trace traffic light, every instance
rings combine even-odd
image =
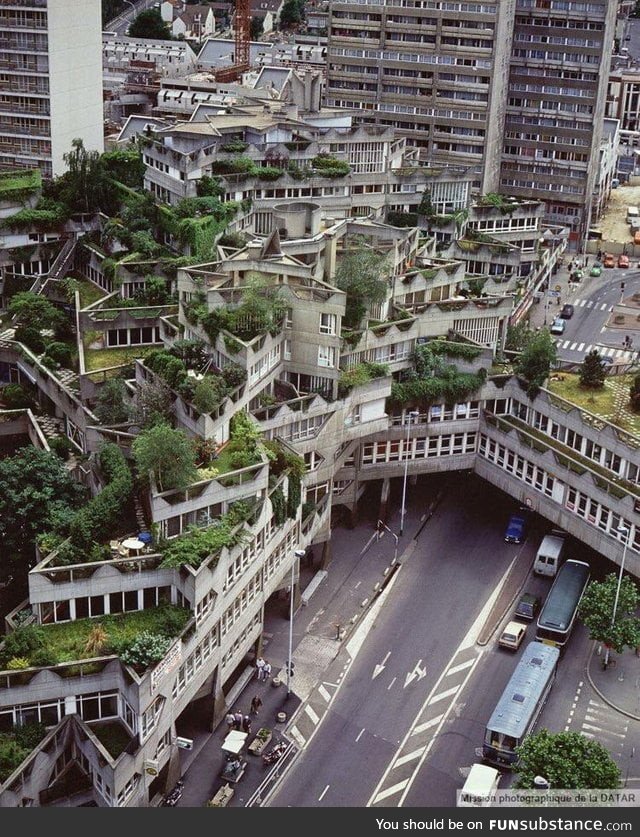
[[[625,289],[625,281],[621,281],[621,286],[620,284],[621,290],[622,291],[626,290]]]
[[[293,677],[294,675],[295,663],[292,661],[288,664],[287,669],[288,673],[290,677]]]

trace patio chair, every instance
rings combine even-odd
[[[110,548],[112,552],[118,552],[119,550],[119,545],[118,541],[114,540],[110,540]]]
[[[118,547],[118,552],[120,556],[125,557],[129,557],[129,553],[128,549],[121,544]]]

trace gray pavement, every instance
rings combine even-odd
[[[587,664],[587,674],[590,684],[604,702],[615,711],[635,720],[640,720],[640,656],[635,649],[626,649],[620,654],[612,653],[606,671],[603,665],[605,650],[600,643],[593,643]]]

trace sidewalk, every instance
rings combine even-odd
[[[640,682],[638,677],[640,673],[640,658],[633,649],[626,649],[622,654],[612,653],[606,672],[601,665],[605,655],[605,650],[600,643],[594,642],[586,667],[587,676],[591,685],[601,698],[605,702],[614,710],[635,720],[640,720]]]
[[[596,260],[595,255],[578,255],[566,251],[563,257],[564,262],[558,269],[557,273],[549,278],[549,286],[543,297],[538,302],[534,301],[529,311],[529,322],[532,329],[550,325],[559,313],[563,304],[572,302],[579,296],[580,291],[588,280],[588,272]],[[569,264],[579,261],[584,265],[585,259],[589,262],[583,269],[584,278],[579,282],[569,282]],[[558,292],[559,296],[548,295],[554,293]]]

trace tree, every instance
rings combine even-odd
[[[173,40],[169,27],[162,18],[161,13],[156,9],[149,9],[140,13],[129,27],[129,37],[136,38],[147,38],[157,40]]]
[[[388,286],[386,275],[387,266],[387,259],[371,250],[361,248],[346,255],[340,260],[334,278],[334,282],[336,286],[347,293],[344,321],[345,326],[349,328],[358,328],[364,316],[371,305],[379,304],[385,300]]]
[[[252,16],[250,23],[250,38],[255,41],[258,40],[264,31],[264,17]]]
[[[519,352],[523,351],[526,346],[534,335],[534,333],[525,322],[521,322],[514,325],[508,326],[505,345],[505,351],[514,351]]]
[[[304,0],[286,0],[282,8],[280,15],[280,27],[284,29],[292,27],[300,23],[304,20]]]
[[[195,451],[193,445],[184,432],[172,428],[166,424],[159,424],[145,430],[135,439],[132,448],[139,476],[146,480],[150,471],[153,473],[160,491],[185,488],[197,479],[197,470],[195,464]]]
[[[630,387],[630,403],[631,407],[634,412],[640,412],[640,374],[637,374],[634,378],[632,383]]]
[[[49,530],[63,521],[69,521],[70,513],[84,499],[85,491],[73,481],[59,456],[30,446],[18,450],[14,456],[0,460],[0,541],[2,545],[0,565],[0,577],[6,578],[32,562],[35,556],[34,547],[36,535]]]
[[[223,395],[219,386],[216,386],[216,380],[211,376],[207,376],[197,383],[193,398],[193,404],[200,413],[210,414],[221,403]],[[218,379],[222,383],[222,379]]]
[[[109,425],[114,424],[119,424],[125,422],[129,419],[130,411],[125,401],[126,388],[122,378],[109,378],[102,387],[99,392],[96,405],[94,412],[101,424]]]
[[[640,619],[635,615],[640,603],[640,592],[634,581],[628,575],[622,578],[613,627],[611,623],[618,581],[616,574],[612,573],[607,575],[603,582],[594,581],[589,584],[580,602],[578,614],[590,632],[590,638],[603,643],[619,653],[626,647],[637,647],[640,643]]]
[[[585,357],[580,370],[580,386],[593,389],[601,388],[604,386],[605,374],[605,370],[602,364],[602,357],[597,349],[593,349]]]
[[[536,776],[543,776],[550,784],[551,788],[578,789],[607,789],[619,787],[621,778],[619,769],[605,748],[597,741],[588,739],[580,733],[574,732],[549,733],[545,728],[538,732],[527,736],[523,744],[516,749],[519,758],[515,770],[519,774],[515,787],[521,789],[531,789],[535,787],[534,780]]]
[[[9,313],[17,319],[23,327],[39,330],[43,328],[49,328],[56,324],[61,315],[60,311],[45,297],[30,291],[24,291],[14,295],[8,305]]]
[[[138,388],[136,396],[136,406],[134,414],[134,419],[136,423],[144,427],[151,427],[160,423],[165,423],[171,418],[173,407],[173,395],[169,387],[160,378],[152,381],[147,381]]]
[[[82,140],[77,138],[72,141],[72,150],[63,156],[68,169],[58,180],[57,185],[59,197],[70,210],[88,213],[101,209],[108,214],[115,210],[114,201],[114,187],[101,161],[101,154],[97,151],[89,151],[85,148]]]
[[[549,375],[550,369],[557,356],[556,346],[548,329],[542,329],[531,337],[515,364],[517,374],[522,376],[528,383],[527,391],[530,396],[534,397]]]

